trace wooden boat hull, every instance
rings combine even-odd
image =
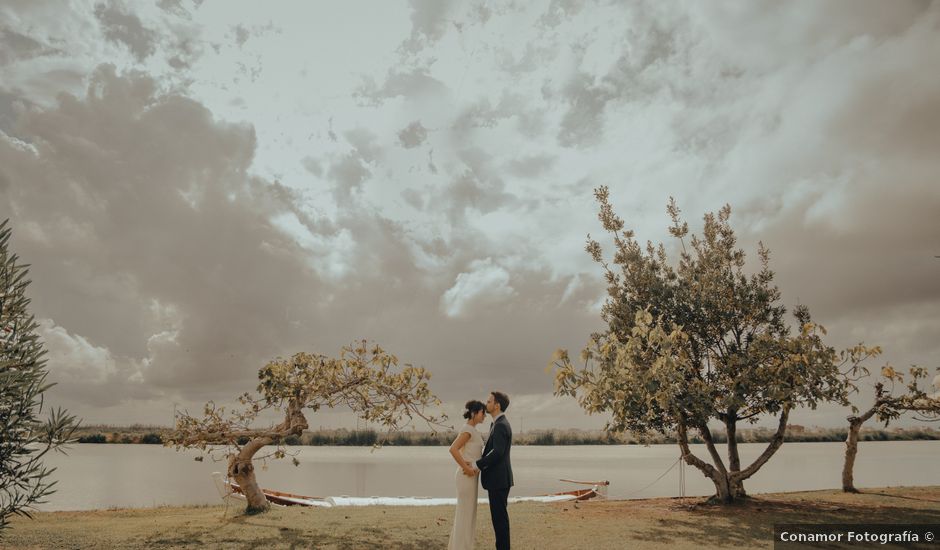
[[[268,501],[272,503],[284,506],[313,506],[330,507],[334,505],[325,497],[313,497],[266,489],[262,489],[262,491]],[[224,481],[231,488],[232,493],[244,497],[243,491],[238,484],[229,480]]]
[[[273,504],[284,506],[328,507],[343,506],[371,506],[375,505],[396,506],[417,506],[456,505],[456,498],[416,497],[351,497],[347,496],[329,497],[314,497],[267,489],[261,489],[267,500]],[[585,501],[599,496],[597,487],[543,495],[510,497],[508,503],[529,502],[551,503],[556,502]],[[243,490],[238,484],[228,479],[223,479],[220,474],[214,476],[222,498],[232,497],[244,499]],[[482,498],[478,502],[485,505],[488,499]]]

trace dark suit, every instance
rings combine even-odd
[[[512,443],[512,430],[507,418],[503,414],[493,424],[490,435],[485,444],[482,458],[475,463],[481,472],[481,484],[488,492],[491,516],[495,534],[497,550],[510,550],[510,527],[507,506],[508,495],[513,483],[513,475],[511,466],[510,455]]]

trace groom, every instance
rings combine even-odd
[[[509,397],[501,392],[495,391],[490,394],[486,404],[486,410],[494,420],[490,429],[490,434],[485,444],[482,458],[476,462],[476,469],[481,472],[481,484],[488,492],[490,511],[494,530],[497,550],[510,550],[510,525],[507,507],[508,496],[513,483],[513,477],[510,459],[510,452],[512,444],[512,431],[505,413],[509,405]]]

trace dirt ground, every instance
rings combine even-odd
[[[702,497],[552,504],[524,503],[510,505],[513,548],[542,550],[580,548],[603,549],[644,548],[771,548],[774,523],[940,523],[940,487],[898,487],[866,490],[861,494],[846,494],[836,491],[821,491],[756,495],[739,505],[726,506],[706,504]],[[264,514],[245,517],[238,508],[217,506],[36,513],[35,519],[15,518],[0,537],[0,548],[82,549],[205,548],[248,549],[258,548],[329,549],[446,549],[454,508],[450,506],[341,508],[323,509],[299,508],[275,508]],[[481,506],[478,517],[477,548],[494,547],[487,506]]]

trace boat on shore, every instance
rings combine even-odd
[[[388,497],[373,496],[369,497],[335,496],[327,497],[314,497],[261,488],[269,503],[282,506],[331,507],[348,506],[421,506],[456,505],[458,499],[443,497],[418,497],[410,496]],[[544,495],[509,497],[509,503],[528,502],[540,502],[544,503],[588,500],[596,498],[605,498],[608,482],[593,482],[593,487]],[[229,499],[246,500],[242,488],[232,480],[223,477],[221,473],[215,472],[212,476],[221,497],[225,500]],[[481,504],[488,504],[487,498],[482,498],[477,501]]]
[[[269,503],[285,506],[331,507],[335,505],[326,497],[314,497],[289,493],[267,489],[261,489]],[[242,488],[236,483],[227,479],[221,480],[224,487],[219,493],[223,493],[223,499],[232,497],[242,500],[246,500]],[[214,478],[217,475],[221,478],[221,474],[212,474]]]

